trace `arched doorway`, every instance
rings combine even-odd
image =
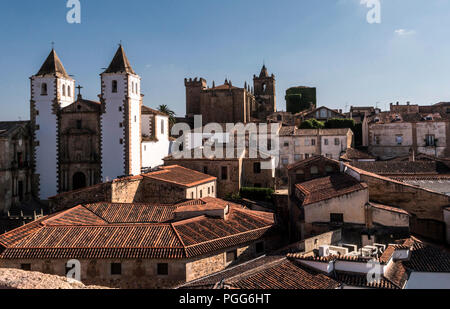
[[[86,186],[86,178],[85,174],[81,172],[78,172],[73,175],[73,176],[72,182],[73,190],[75,190],[87,187]]]

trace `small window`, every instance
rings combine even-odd
[[[120,263],[111,263],[111,275],[121,275],[122,273],[122,264]]]
[[[257,243],[256,244],[256,253],[259,254],[263,253],[265,250],[264,242],[259,242]]]
[[[62,96],[66,96],[66,89],[65,85],[62,85]]]
[[[287,158],[282,158],[282,164],[286,166],[287,165],[289,165],[289,159]]]
[[[82,129],[82,120],[78,120],[77,119],[76,124],[77,129]]]
[[[167,276],[169,274],[169,270],[168,263],[158,263],[157,266],[157,275],[163,276]]]
[[[314,139],[311,140],[311,145],[314,146],[316,145],[316,140]]]
[[[68,86],[67,95],[69,97],[71,97],[71,88],[72,87]]]
[[[31,271],[31,264],[21,264],[20,269],[26,271]]]
[[[228,180],[228,168],[227,166],[223,166],[221,169],[221,179],[224,180]]]
[[[119,107],[119,112],[122,112],[123,108],[121,107]]]
[[[315,175],[319,174],[319,170],[317,166],[312,166],[310,171],[311,173],[311,175]]]
[[[211,193],[211,189],[212,188],[208,187],[208,195],[212,194]]]
[[[203,172],[204,174],[208,174],[208,167],[206,166],[203,167]]]
[[[191,192],[191,199],[194,199],[194,194],[195,193]]]
[[[330,216],[330,222],[334,224],[340,224],[344,223],[344,215],[342,214],[331,213]]]
[[[425,138],[426,146],[428,147],[432,147],[436,146],[436,142],[435,135],[426,135],[426,140]]]
[[[117,93],[118,91],[118,84],[117,80],[113,80],[112,83],[112,93]]]
[[[137,116],[134,116],[134,122],[137,122]]]
[[[284,142],[284,147],[288,147],[287,148],[290,146],[289,142]]]
[[[43,96],[47,96],[48,94],[47,84],[46,83],[42,83],[41,88],[41,95]]]
[[[403,141],[403,136],[401,135],[397,135],[396,137],[396,141],[397,145],[402,145]]]
[[[305,159],[309,159],[310,155],[309,154],[305,154]]]
[[[338,146],[340,145],[340,141],[339,138],[336,138],[335,141],[335,145]]]
[[[255,162],[253,167],[254,171],[254,174],[260,174],[261,172],[261,164],[260,162],[256,162],[256,164]]]
[[[376,145],[380,145],[381,141],[381,139],[380,135],[375,135],[375,143]]]
[[[123,127],[123,123],[121,123],[123,122],[119,123],[119,127],[122,128]]]
[[[329,143],[328,139],[325,139],[324,141],[324,145],[329,145]]]
[[[163,118],[161,121],[161,134],[165,134],[165,122]]]
[[[297,161],[301,161],[302,157],[301,155],[297,154],[298,155],[294,155],[294,159],[297,163]]]
[[[203,190],[200,190],[200,198],[203,198]]]
[[[237,250],[232,250],[234,251],[230,251],[226,253],[226,262],[229,263],[234,262],[237,258]]]

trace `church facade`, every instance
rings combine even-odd
[[[215,122],[216,123],[233,123],[266,122],[267,117],[276,111],[276,97],[275,76],[269,74],[265,64],[260,72],[259,76],[254,75],[252,88],[246,82],[243,88],[235,87],[230,80],[226,79],[223,85],[216,86],[214,81],[211,88],[209,88],[205,79],[201,78],[189,79],[185,79],[186,95],[186,118],[188,122],[192,124],[195,115],[202,115],[202,120],[204,124]]]
[[[157,111],[143,106],[143,96],[141,92],[141,79],[132,68],[122,46],[120,46],[108,68],[101,75],[101,92],[99,101],[85,100],[81,94],[81,87],[78,87],[78,95],[76,95],[75,81],[66,71],[54,49],[53,49],[37,74],[31,77],[31,93],[30,110],[31,114],[32,150],[31,160],[33,172],[32,181],[33,195],[39,199],[45,200],[57,194],[112,180],[122,176],[139,175],[143,169],[150,169],[163,164],[162,159],[170,153],[168,116]]]

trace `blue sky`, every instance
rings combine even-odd
[[[96,99],[100,89],[99,74],[110,62],[121,39],[134,69],[142,78],[142,91],[145,95],[144,104],[153,107],[166,103],[181,116],[185,113],[184,77],[206,77],[210,86],[213,80],[221,84],[227,76],[236,85],[241,86],[259,72],[264,61],[277,80],[277,100],[279,110],[285,109],[284,92],[291,86],[305,85],[318,87],[318,104],[343,109],[347,106],[377,105],[384,109],[389,103],[398,101],[427,104],[450,100],[450,0],[381,0],[381,24],[370,24],[366,22],[367,7],[360,4],[360,0],[230,0],[226,1],[212,0],[80,0],[82,8],[82,24],[68,24],[66,20],[66,0],[22,0],[18,1],[2,1],[0,12],[0,37],[2,44],[0,60],[0,120],[29,119],[29,77],[36,73],[50,51],[52,41],[67,70],[83,87],[84,98]]]

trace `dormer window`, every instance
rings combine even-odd
[[[113,80],[112,83],[112,93],[117,93],[118,91],[118,84],[117,80]]]
[[[42,96],[46,96],[48,94],[47,85],[46,83],[42,83],[41,88],[41,94]]]

